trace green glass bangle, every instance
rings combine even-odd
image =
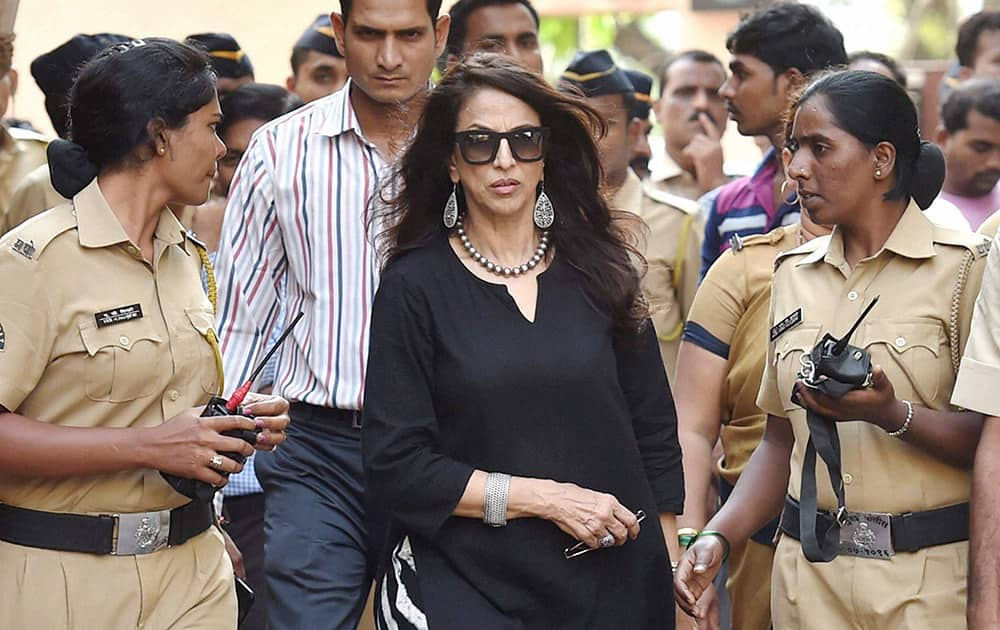
[[[693,543],[697,536],[697,535],[688,534],[684,535],[678,535],[678,543],[682,549],[686,549],[690,547]]]
[[[731,547],[729,541],[721,532],[709,530],[704,530],[695,537],[695,541],[701,538],[710,537],[717,537],[722,543],[724,548],[723,559],[723,563],[729,556]]]

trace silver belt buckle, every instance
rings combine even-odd
[[[170,510],[162,510],[161,511],[123,514],[114,514],[116,524],[112,555],[142,555],[157,551],[168,546],[170,527]]]
[[[891,514],[885,513],[847,512],[840,530],[839,554],[864,558],[890,560],[895,554],[892,543],[891,532]]]

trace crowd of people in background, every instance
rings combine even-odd
[[[251,56],[230,33],[197,33],[181,41],[107,33],[76,36],[30,62],[57,140],[17,120],[0,123],[0,381],[0,492],[0,627],[511,629],[993,628],[1000,625],[1000,493],[992,486],[1000,465],[1000,326],[1000,254],[993,245],[1000,229],[1000,11],[981,11],[957,25],[956,62],[941,85],[937,129],[921,128],[904,64],[879,52],[845,50],[843,34],[818,8],[783,1],[745,15],[725,40],[726,60],[702,49],[677,50],[650,73],[630,68],[610,50],[582,50],[547,83],[539,35],[542,18],[528,0],[460,0],[443,13],[440,0],[341,0],[294,41],[285,85],[257,83]],[[763,148],[754,169],[727,159],[724,140],[729,122]],[[0,118],[17,86],[13,35],[0,36]],[[215,396],[242,401],[212,417],[200,417]]]

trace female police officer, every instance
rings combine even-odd
[[[787,174],[796,180],[802,203],[816,223],[835,226],[834,232],[778,257],[773,280],[768,353],[758,404],[769,416],[764,439],[742,474],[733,495],[681,559],[675,583],[678,603],[699,615],[695,601],[719,568],[728,539],[742,541],[785,505],[772,579],[772,617],[777,628],[964,628],[969,472],[983,417],[948,406],[961,347],[965,342],[989,244],[984,237],[937,228],[919,212],[935,197],[943,179],[943,159],[935,146],[920,143],[914,106],[897,83],[873,73],[843,72],[821,78],[804,92],[795,110],[785,156]],[[877,295],[881,298],[850,340],[859,347],[839,357],[863,362],[866,349],[875,365],[870,386],[834,398],[807,387],[799,377],[800,361],[826,333],[843,336]],[[813,458],[819,450],[827,467]]]
[[[212,308],[200,285],[201,254],[165,204],[203,204],[224,146],[214,132],[220,117],[212,71],[201,52],[168,39],[121,43],[86,64],[71,94],[72,144],[56,145],[49,154],[55,188],[73,200],[20,226],[0,240],[0,524],[0,627],[187,628],[234,628],[237,618],[232,568],[206,502],[192,501],[171,489],[161,471],[219,486],[240,466],[223,452],[251,453],[248,442],[219,434],[225,430],[262,428],[256,447],[270,449],[284,440],[287,402],[276,398],[249,398],[256,421],[241,417],[199,418],[199,409],[221,386],[214,337]]]

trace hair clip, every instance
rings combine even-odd
[[[119,53],[123,53],[135,48],[147,45],[145,41],[141,39],[134,39],[127,42],[123,42],[110,47],[110,50]]]

